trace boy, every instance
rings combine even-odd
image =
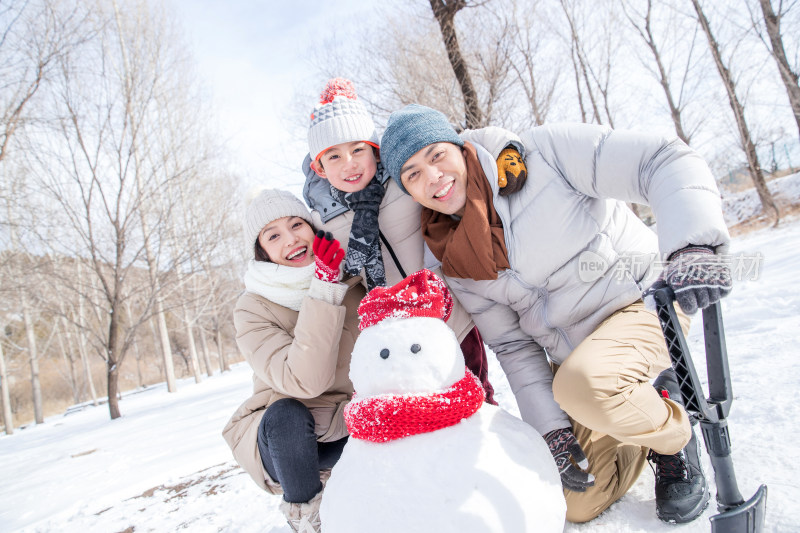
[[[731,289],[730,268],[720,255],[730,243],[715,182],[705,162],[685,144],[653,136],[582,124],[537,127],[524,134],[517,146],[528,168],[528,181],[513,197],[503,198],[492,178],[497,166],[491,152],[514,141],[514,136],[496,127],[457,134],[442,113],[414,103],[391,115],[382,142],[383,161],[395,181],[423,207],[422,230],[427,244],[440,262],[449,286],[473,317],[500,361],[514,391],[523,419],[538,430],[547,442],[562,475],[570,522],[588,522],[629,490],[648,458],[656,464],[656,504],[658,517],[667,522],[687,522],[697,517],[708,503],[708,489],[699,463],[697,443],[680,397],[657,317],[641,303],[641,292],[652,284],[659,250],[670,260],[657,283],[671,285],[683,310],[689,314],[719,299]],[[658,237],[625,206],[625,201],[651,205],[658,221]],[[685,313],[679,312],[685,331],[690,321]]]

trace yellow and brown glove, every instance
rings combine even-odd
[[[498,184],[500,188],[500,196],[507,196],[516,192],[522,188],[527,178],[527,171],[526,166],[518,150],[511,146],[509,146],[502,151],[496,161],[498,172]]]

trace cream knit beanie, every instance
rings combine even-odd
[[[358,141],[363,141],[377,148],[379,144],[378,134],[373,121],[364,105],[357,97],[353,83],[349,80],[342,78],[335,78],[328,81],[320,97],[320,101],[313,110],[311,116],[311,121],[308,132],[309,154],[313,161],[317,161],[322,153],[331,147],[339,144]]]
[[[295,216],[303,219],[313,226],[311,215],[307,207],[295,196],[290,192],[278,189],[270,189],[258,188],[251,192],[246,200],[246,210],[244,220],[244,234],[249,251],[251,250],[261,231],[267,224],[282,217]]]

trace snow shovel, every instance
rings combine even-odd
[[[745,502],[738,489],[731,456],[731,442],[726,418],[732,402],[731,381],[720,304],[716,303],[703,310],[703,322],[707,371],[710,395],[706,399],[673,305],[674,293],[670,287],[657,289],[653,294],[657,311],[686,410],[690,416],[699,420],[705,444],[715,475],[718,514],[710,518],[713,533],[760,533],[764,531],[767,493],[766,485],[761,485],[754,496]]]

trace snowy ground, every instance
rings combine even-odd
[[[758,215],[762,209],[760,200],[755,189],[751,188],[737,193],[728,193],[723,190],[723,206],[725,222],[730,227]],[[779,205],[783,202],[795,202],[800,196],[800,173],[795,173],[767,182],[768,188]]]
[[[290,532],[278,509],[279,498],[262,493],[234,463],[219,432],[234,409],[250,392],[250,372],[244,364],[198,385],[182,382],[178,392],[169,395],[161,385],[126,396],[120,404],[124,417],[110,422],[106,406],[86,408],[47,419],[43,425],[17,430],[13,435],[0,437],[0,531],[160,532],[183,530],[197,531]],[[800,466],[797,449],[800,408],[792,398],[800,382],[796,364],[800,334],[800,293],[797,289],[797,277],[800,272],[800,219],[783,221],[782,226],[735,238],[732,252],[764,257],[757,279],[739,281],[733,293],[722,303],[735,397],[729,417],[735,469],[743,497],[749,498],[762,482],[769,486],[767,532],[796,532],[800,523]],[[652,473],[647,469],[630,492],[603,515],[585,525],[567,525],[565,532],[669,532],[710,531],[708,517],[716,513],[713,503],[699,520],[683,526],[664,525],[655,518]],[[501,406],[516,414],[512,396],[497,363],[492,359],[490,374]],[[696,319],[689,339],[696,358],[700,358],[701,329]],[[705,456],[705,471],[711,474],[710,464]],[[705,375],[702,358],[697,371]]]

